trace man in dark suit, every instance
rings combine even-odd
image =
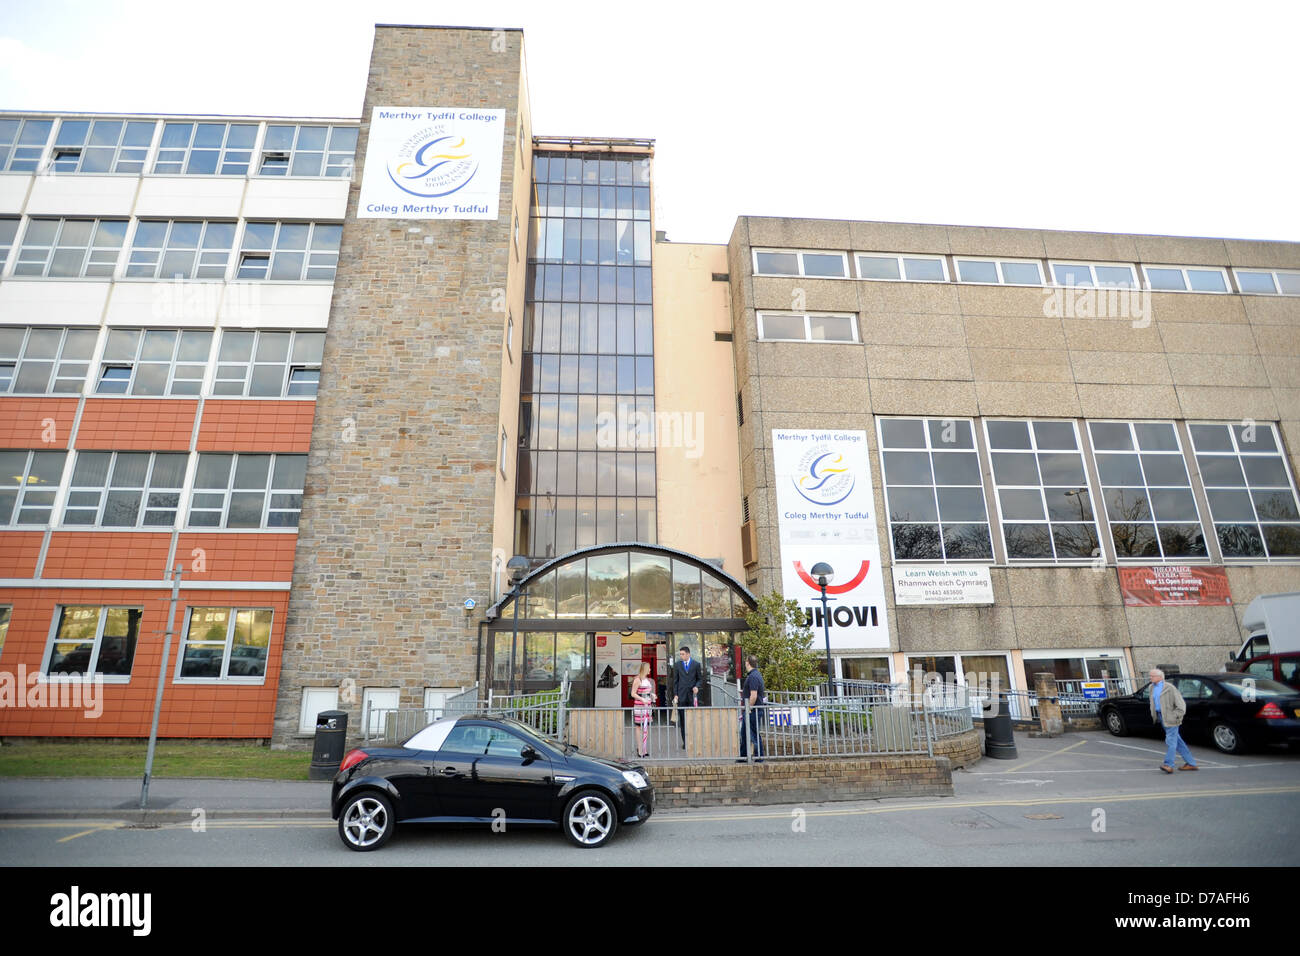
[[[701,665],[693,661],[689,647],[683,646],[679,650],[679,659],[673,668],[673,703],[678,709],[678,721],[683,749],[686,745],[686,735],[685,724],[687,708],[698,706],[699,689],[703,681]]]

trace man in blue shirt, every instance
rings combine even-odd
[[[743,761],[747,756],[747,736],[753,741],[755,762],[762,762],[763,749],[759,730],[765,697],[765,685],[761,673],[758,669],[758,658],[752,654],[746,657],[747,673],[742,689],[742,705],[747,703],[749,707],[749,734],[744,726],[741,727],[740,754]]]
[[[1150,702],[1152,718],[1164,728],[1166,742],[1166,755],[1160,769],[1167,773],[1174,773],[1176,754],[1182,756],[1185,762],[1179,769],[1186,771],[1199,769],[1187,745],[1181,738],[1179,729],[1186,712],[1186,704],[1179,690],[1166,680],[1162,670],[1155,668],[1148,673],[1152,684]]]

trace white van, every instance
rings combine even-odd
[[[1300,591],[1258,596],[1248,604],[1241,623],[1249,635],[1235,656],[1233,661],[1241,662],[1264,655],[1300,651]]]

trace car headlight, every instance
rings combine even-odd
[[[622,774],[625,780],[637,789],[647,789],[648,783],[643,775],[636,771],[623,771]]]

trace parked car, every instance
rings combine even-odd
[[[1226,754],[1240,753],[1251,747],[1272,744],[1300,745],[1300,692],[1276,681],[1242,673],[1174,674],[1167,676],[1186,700],[1187,709],[1182,728],[1183,738],[1190,740],[1205,739]],[[1152,721],[1150,710],[1151,686],[1149,682],[1133,694],[1108,699],[1099,707],[1099,716],[1108,730],[1117,737],[1139,732],[1163,736],[1163,730]]]
[[[332,787],[331,810],[344,845],[359,852],[379,849],[390,839],[398,823],[493,823],[502,820],[510,826],[559,826],[570,841],[581,848],[600,847],[613,837],[620,824],[638,824],[648,819],[654,809],[654,792],[643,768],[581,753],[574,747],[543,736],[516,720],[481,716],[454,716],[436,720],[397,747],[369,747],[351,750],[344,758]]]
[[[1242,662],[1236,663],[1229,669],[1253,676],[1273,679],[1300,692],[1300,653],[1288,653],[1286,654],[1273,654],[1256,657]]]

